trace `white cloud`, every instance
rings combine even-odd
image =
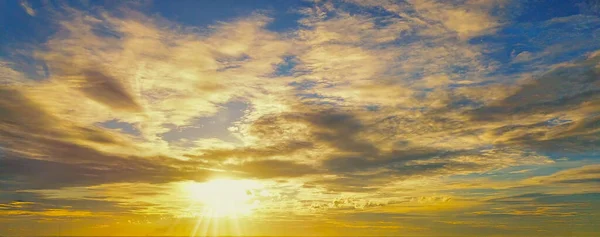
[[[24,9],[27,14],[31,16],[35,16],[36,15],[36,11],[32,8],[28,1],[24,0],[20,0],[20,6]]]

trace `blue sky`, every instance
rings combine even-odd
[[[600,2],[593,0],[441,0],[169,1],[14,1],[0,1],[0,172],[0,236],[55,235],[57,225],[64,226],[64,235],[255,235],[502,236],[597,236],[600,182],[600,39]]]

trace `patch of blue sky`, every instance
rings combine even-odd
[[[92,29],[91,29],[93,33],[101,37],[106,38],[112,38],[121,39],[123,36],[124,35],[120,32],[114,30],[103,24],[96,24],[98,25],[94,25]]]
[[[470,71],[468,66],[462,65],[449,65],[448,67],[448,71],[453,74],[465,74],[469,72]]]
[[[395,109],[402,110],[417,112],[423,112],[427,111],[429,107],[421,106],[406,106],[398,105],[400,106],[396,106]]]
[[[520,166],[514,166],[482,174],[479,176],[489,178],[490,180],[501,181],[512,181],[525,179],[533,176],[542,175],[548,175],[562,169],[557,168],[547,169],[543,169],[543,164],[542,166],[538,165],[522,165]]]
[[[404,46],[409,46],[413,44],[423,44],[423,46],[430,47],[435,47],[435,43],[433,41],[436,39],[435,36],[430,36],[418,34],[414,34],[410,32],[402,32],[394,41],[390,42],[390,45],[397,46],[397,47]],[[409,59],[414,56],[409,55],[411,54],[405,54],[407,55],[402,55],[397,58],[398,60]],[[380,45],[386,46],[386,44],[382,44]]]
[[[271,31],[278,32],[292,32],[298,30],[301,26],[300,22],[299,24],[300,19],[304,17],[297,9],[302,8],[307,8],[311,6],[309,1],[291,1],[281,0],[280,3],[284,2],[281,7],[278,3],[276,7],[280,8],[276,10],[270,10],[267,15],[275,19],[273,21],[266,25],[266,29]]]
[[[469,108],[473,109],[474,108],[478,108],[483,106],[485,104],[484,103],[466,98],[462,98],[453,101],[448,104],[448,107],[452,109]]]
[[[582,8],[581,1],[567,0],[526,0],[520,2],[521,6],[518,12],[518,16],[514,20],[518,22],[537,22],[546,21],[558,17],[564,17],[582,13],[581,12]]]
[[[311,102],[316,100],[315,99],[323,100],[327,100],[327,101],[323,101],[320,102],[328,103],[326,102],[329,101],[329,102],[336,101],[343,101],[343,99],[338,97],[335,97],[325,96],[321,94],[315,93],[299,93],[295,95],[303,101],[307,101]]]
[[[471,40],[471,44],[484,44],[491,48],[484,55],[491,60],[498,62],[499,68],[491,73],[490,76],[501,74],[508,75],[531,71],[537,67],[547,66],[580,58],[592,51],[600,49],[600,17],[577,15],[557,20],[551,20],[540,22],[531,22],[511,24],[498,31],[497,34],[482,36]]]
[[[20,1],[0,1],[0,33],[0,56],[6,56],[7,53],[13,52],[12,50],[16,44],[20,45],[28,43],[29,44],[37,44],[45,42],[57,29],[55,24],[47,21],[48,12],[44,11],[36,11],[34,16],[28,14],[26,10],[21,6]],[[30,4],[32,9],[39,9],[45,5],[38,1],[32,1]],[[51,1],[46,5],[52,5]]]
[[[388,11],[381,7],[377,6],[369,7],[370,6],[352,4],[342,1],[338,1],[339,5],[338,6],[340,11],[330,12],[325,19],[336,17],[338,12],[342,12],[355,16],[363,16],[369,18],[374,24],[375,28],[384,28],[393,24],[398,20],[403,20],[410,21],[413,19],[405,19],[397,13]],[[407,31],[400,34],[395,40],[388,42],[369,46],[376,48],[384,48],[390,45],[402,46],[432,38],[424,35],[420,35],[412,34]],[[415,10],[406,6],[404,14],[408,16],[416,16],[417,14]],[[405,5],[409,4],[405,2],[400,1],[395,4]]]
[[[379,27],[383,27],[388,24],[384,19],[391,18],[400,18],[400,16],[396,13],[388,11],[383,8],[378,6],[370,7],[365,7],[365,5],[360,5],[348,3],[346,5],[344,1],[336,1],[341,4],[339,5],[339,9],[346,13],[354,15],[363,15],[376,17],[374,23]],[[409,4],[405,2],[397,2],[400,6],[405,5]],[[414,12],[410,12],[411,9],[405,9],[407,10],[406,14],[416,13]]]
[[[533,169],[530,175],[537,176],[544,176],[553,174],[560,171],[576,168],[591,164],[593,163],[589,162],[581,162],[583,161],[573,162],[566,161],[564,162],[558,162],[554,164],[551,164],[543,166],[538,166],[534,171]]]
[[[95,1],[88,2],[82,1],[63,1],[51,0],[47,1],[24,1],[31,9],[30,13],[21,5],[21,1],[0,1],[0,32],[4,32],[0,36],[0,59],[10,61],[12,69],[24,73],[27,78],[34,80],[42,80],[50,77],[46,63],[35,58],[33,52],[32,45],[44,45],[52,35],[56,33],[59,27],[59,22],[57,16],[64,16],[70,14],[68,8],[77,9],[91,15],[98,15],[97,9],[101,9],[113,10],[122,5],[117,3],[111,4],[101,4]],[[111,36],[116,37],[120,37],[118,33],[111,30],[107,27],[98,25],[91,30],[95,33],[104,37]],[[119,11],[111,11],[111,13],[115,13]]]
[[[587,202],[585,203],[591,202],[600,203],[600,190],[597,191],[599,192],[593,193],[571,194],[557,195],[544,194],[536,196],[536,201],[542,203],[564,203]]]
[[[300,91],[304,90],[308,90],[314,88],[317,84],[316,82],[307,80],[302,80],[304,81],[295,81],[288,84],[289,85]]]
[[[123,133],[134,136],[139,136],[141,135],[140,131],[136,128],[134,124],[129,123],[120,121],[116,119],[112,119],[114,120],[111,120],[96,124],[98,125],[98,126],[109,129],[117,130]]]
[[[556,162],[543,165],[529,165],[515,166],[484,174],[485,176],[489,175],[490,178],[494,180],[516,180],[534,176],[544,176],[553,174],[560,171],[581,167],[587,165],[600,164],[599,156],[589,155],[571,155],[568,157],[563,156],[556,153],[552,153],[548,154],[544,154]]]
[[[214,115],[206,117],[201,117],[194,119],[189,125],[177,127],[173,125],[166,126],[172,130],[160,135],[162,139],[168,142],[188,145],[192,145],[192,142],[201,139],[207,139],[214,138],[233,143],[238,143],[239,139],[234,136],[228,129],[230,127],[234,125],[234,122],[238,121],[245,115],[245,111],[250,107],[247,103],[237,101],[227,103]]]
[[[29,15],[25,9],[21,6],[19,1],[0,1],[0,33],[0,60],[10,61],[10,67],[15,70],[24,73],[26,77],[35,80],[41,80],[48,77],[48,70],[46,65],[33,57],[31,45],[40,45],[49,39],[50,36],[56,32],[57,27],[56,23],[47,19],[49,13],[46,11],[35,11],[35,15]],[[32,9],[38,10],[44,6],[41,2],[35,1],[29,4]],[[52,1],[45,4],[52,5]]]
[[[301,1],[273,0],[248,0],[244,1],[232,0],[206,1],[185,0],[177,1],[154,1],[145,10],[152,14],[157,14],[171,21],[177,22],[185,26],[199,27],[212,25],[219,22],[228,22],[234,19],[238,19],[259,13],[274,18],[274,21],[267,25],[267,29],[278,32],[291,30],[298,27],[298,20],[302,17],[299,13],[292,10],[293,9],[305,6],[309,6],[307,2]]]
[[[30,15],[21,3],[23,1],[0,1],[0,32],[4,32],[0,36],[0,56],[4,56],[8,52],[12,52],[12,50],[6,50],[13,48],[14,44],[25,45],[41,45],[58,30],[59,26],[57,19],[61,19],[60,17],[66,16],[71,13],[67,9],[76,9],[90,15],[99,15],[100,9],[108,11],[112,14],[120,14],[118,10],[125,5],[131,5],[131,7],[140,7],[132,3],[128,3],[97,1],[56,0],[48,0],[44,1],[38,0],[31,1],[24,1],[32,9],[34,14]]]
[[[295,56],[287,56],[283,58],[283,62],[276,65],[276,68],[274,73],[276,77],[285,76],[292,76],[294,73],[294,69],[298,63],[298,62]]]
[[[541,150],[537,152],[555,161],[560,161],[563,166],[568,166],[572,167],[596,163],[600,163],[600,151],[587,151],[575,152],[570,150],[566,150],[563,152],[555,150],[551,151],[545,151]]]
[[[368,105],[364,107],[366,108],[365,109],[368,111],[372,112],[376,112],[380,110],[380,106],[376,105]]]
[[[568,124],[574,121],[567,119],[562,119],[558,117],[555,118],[553,118],[546,121],[547,126],[550,127],[554,127],[563,125]]]
[[[550,175],[557,172],[564,170],[580,167],[585,164],[578,162],[558,161],[555,163],[551,163],[543,165],[535,164],[537,165],[523,165],[513,166],[501,169],[495,170],[490,171],[482,173],[473,173],[462,175],[455,175],[448,178],[452,181],[468,180],[480,178],[485,178],[496,181],[511,181],[522,180],[530,177],[537,176],[543,176]]]

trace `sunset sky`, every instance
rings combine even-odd
[[[0,0],[0,236],[68,235],[189,236],[239,235],[252,236],[523,236],[600,236],[600,23],[600,0],[260,0],[136,1]]]

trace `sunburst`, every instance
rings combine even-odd
[[[216,179],[204,183],[190,182],[184,184],[183,187],[188,196],[190,201],[194,203],[200,203],[202,207],[201,215],[205,217],[216,218],[229,217],[229,218],[247,215],[250,215],[252,211],[257,205],[257,201],[253,201],[253,191],[260,186],[256,181],[249,180]]]

